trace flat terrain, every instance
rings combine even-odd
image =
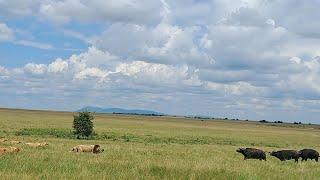
[[[0,137],[7,137],[9,141],[0,143],[0,147],[14,146],[21,147],[22,151],[16,154],[6,154],[0,155],[0,179],[119,179],[249,179],[320,179],[320,163],[313,161],[295,163],[291,161],[282,162],[268,155],[266,162],[254,160],[243,161],[243,156],[234,151],[240,147],[256,147],[267,151],[283,149],[290,149],[313,148],[320,151],[320,126],[277,124],[266,124],[255,122],[214,120],[206,121],[168,117],[157,117],[110,115],[97,115],[94,122],[96,135],[93,140],[79,140],[72,138],[72,128],[73,114],[64,112],[34,111],[0,109]],[[101,154],[80,154],[69,152],[73,146],[79,144],[96,144],[100,144],[106,151]],[[9,140],[16,140],[24,142],[49,142],[49,148],[30,148],[22,144],[14,145],[10,144]]]

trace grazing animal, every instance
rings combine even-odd
[[[32,147],[44,147],[48,146],[48,143],[44,143],[46,142],[42,143],[25,143],[27,146]]]
[[[11,153],[20,152],[20,148],[14,147],[8,147],[4,148],[0,148],[0,154],[9,153]]]
[[[101,149],[100,145],[78,145],[72,148],[73,153],[74,152],[89,152],[96,153],[100,153],[104,151],[104,149]]]
[[[243,154],[244,158],[244,160],[249,159],[254,159],[265,160],[266,162],[266,156],[265,152],[259,149],[253,148],[240,148],[235,151],[242,154]]]
[[[318,162],[319,156],[319,152],[315,151],[317,150],[309,149],[303,149],[299,151],[298,150],[299,156],[300,157],[302,158],[302,161],[307,161],[307,159],[315,159],[316,162]]]
[[[275,157],[282,161],[284,161],[294,159],[296,163],[297,161],[298,163],[299,157],[299,152],[295,150],[282,150],[278,151],[275,151],[269,152],[270,155]]]

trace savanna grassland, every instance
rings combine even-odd
[[[73,138],[72,129],[73,113],[63,112],[35,111],[0,109],[0,136],[8,139],[10,141],[0,143],[0,147],[14,146],[22,148],[21,152],[14,154],[0,154],[0,179],[133,179],[264,179],[320,179],[320,164],[313,161],[295,163],[291,161],[281,162],[273,157],[267,156],[267,161],[249,160],[243,162],[243,156],[234,151],[240,147],[256,147],[267,151],[283,149],[290,149],[313,148],[320,151],[320,126],[310,125],[266,124],[255,122],[214,120],[206,121],[169,117],[156,117],[113,115],[107,115],[99,114],[94,121],[96,135],[90,140],[80,140]],[[71,148],[78,144],[100,144],[106,151],[100,154],[82,153],[70,153]],[[33,148],[27,147],[23,144],[11,145],[10,140],[15,140],[26,142],[48,142],[49,146],[45,148]]]

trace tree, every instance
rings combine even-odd
[[[73,123],[74,133],[77,137],[78,139],[81,138],[85,137],[88,138],[93,132],[93,121],[95,117],[94,118],[94,113],[90,112],[85,110],[85,111],[80,112],[76,115],[74,115],[74,119]]]
[[[266,120],[261,120],[258,122],[265,123],[270,123]]]

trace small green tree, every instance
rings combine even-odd
[[[87,111],[83,111],[81,112],[80,112],[76,115],[74,115],[74,119],[73,123],[74,133],[77,137],[78,139],[83,137],[88,138],[93,132],[93,127],[94,113]]]

